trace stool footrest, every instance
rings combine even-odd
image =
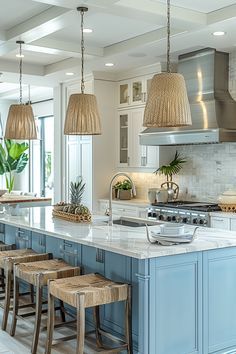
[[[77,336],[75,333],[74,335],[66,336],[56,339],[54,339],[52,343],[54,344],[52,345],[58,344],[62,342],[63,342],[76,339],[77,337]]]

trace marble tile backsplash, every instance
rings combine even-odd
[[[222,144],[196,145],[177,146],[177,149],[181,154],[186,157],[188,161],[179,174],[173,177],[173,180],[180,186],[180,198],[183,199],[201,201],[216,202],[219,195],[226,190],[236,188],[236,143],[224,143]],[[130,173],[133,179],[137,189],[137,197],[143,199],[147,199],[147,192],[149,188],[156,187],[160,187],[161,183],[165,181],[165,177],[161,175],[156,175],[153,173]]]

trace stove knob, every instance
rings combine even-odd
[[[155,212],[153,212],[152,215],[152,217],[156,218],[157,217],[157,213]]]
[[[198,219],[196,218],[193,219],[193,224],[197,224],[198,223]]]
[[[204,219],[200,219],[199,222],[199,224],[203,225],[205,222],[205,220]]]
[[[149,211],[147,215],[148,217],[152,217],[152,212]]]
[[[183,223],[187,223],[188,222],[188,218],[187,217],[183,217],[182,220]]]
[[[165,219],[168,221],[171,221],[172,217],[171,219],[171,216],[169,216]]]
[[[176,221],[176,216],[172,216],[172,221]]]
[[[161,213],[159,216],[159,220],[164,220],[164,217]]]

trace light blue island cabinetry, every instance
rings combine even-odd
[[[134,350],[134,354],[223,354],[236,353],[236,246],[154,257],[139,258],[109,251],[108,247],[98,247],[86,245],[84,241],[63,239],[62,235],[49,235],[34,229],[24,228],[20,223],[18,227],[7,224],[2,220],[1,230],[7,243],[16,242],[18,248],[31,247],[39,252],[52,252],[55,257],[60,257],[74,265],[82,265],[85,273],[92,272],[98,272],[111,279],[132,284],[132,327]],[[101,313],[103,326],[122,335],[124,331],[123,304],[119,303],[103,307]],[[92,325],[92,312],[88,311],[87,315],[88,325]]]

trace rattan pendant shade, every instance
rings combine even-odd
[[[84,13],[88,11],[88,8],[83,6],[77,8],[81,15],[81,93],[73,94],[70,96],[66,114],[64,129],[64,135],[101,135],[101,126],[100,119],[97,102],[95,95],[91,94],[85,94],[84,71],[84,56],[85,52],[84,41]]]
[[[69,135],[101,135],[101,126],[96,97],[91,94],[87,94],[81,93],[79,94],[72,94],[69,99],[69,102],[67,110],[65,123],[64,128],[64,134]]]
[[[170,54],[170,0],[167,0],[167,72],[154,75],[152,79],[144,114],[143,125],[145,127],[155,127],[159,128],[166,127],[178,127],[192,125],[191,114],[187,93],[184,77],[180,73],[171,73]]]
[[[31,105],[18,104],[14,104],[10,106],[7,120],[6,124],[5,137],[7,139],[13,139],[26,140],[37,139],[37,134],[34,116],[33,111]]]
[[[36,125],[32,108],[30,104],[23,104],[22,101],[22,57],[23,59],[22,51],[22,47],[23,41],[17,41],[16,43],[20,45],[20,51],[19,55],[20,59],[20,77],[19,81],[20,85],[20,97],[19,104],[14,104],[10,106],[7,119],[5,131],[5,139],[29,140],[37,139],[37,132]],[[30,97],[29,100],[30,103]]]
[[[192,125],[190,108],[186,88],[185,81],[182,75],[177,73],[161,73],[155,75],[152,80],[147,102],[145,108],[143,125],[146,127],[178,127]]]

